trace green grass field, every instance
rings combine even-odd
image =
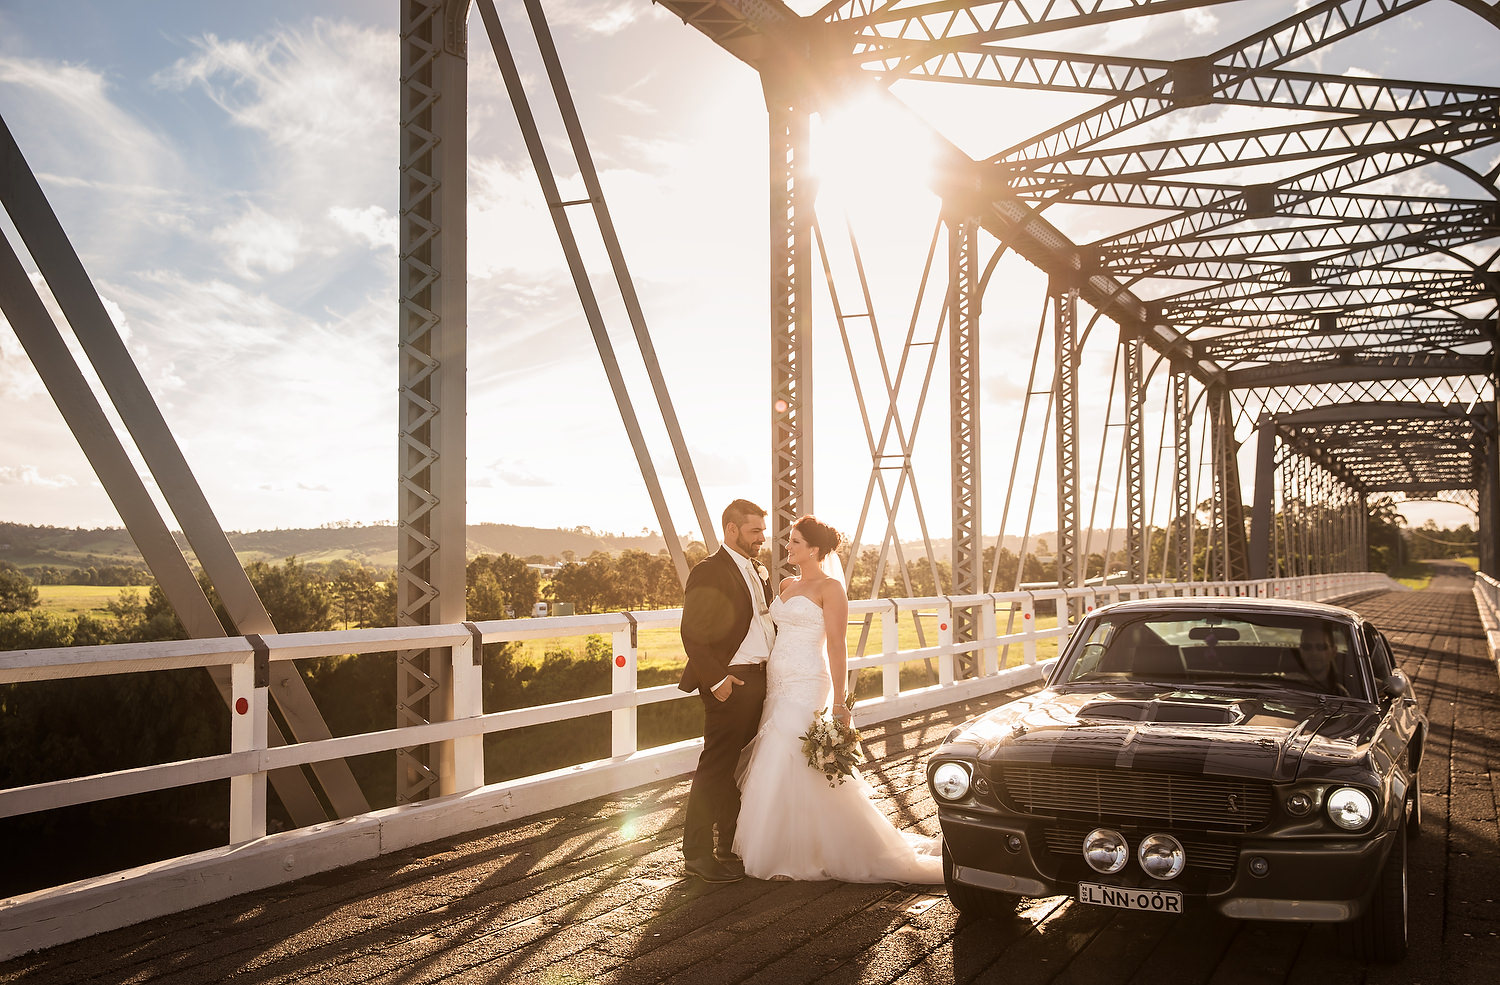
[[[680,637],[676,628],[652,628],[639,631],[637,664],[640,671],[679,669],[686,663]],[[576,654],[585,653],[585,636],[523,640],[519,662],[540,667],[547,650],[570,649]],[[898,647],[904,651],[923,646],[910,613],[903,613],[899,625]],[[863,653],[868,656],[879,654],[882,646],[881,625],[879,618],[872,618]],[[862,619],[853,616],[848,633],[848,652],[851,657],[857,655],[863,628]],[[936,620],[929,615],[922,619],[925,645],[932,646],[937,642]],[[1004,666],[1015,666],[1023,660],[1021,644],[1011,645],[1004,659]],[[1056,654],[1055,639],[1038,643],[1038,659],[1046,659]],[[908,672],[927,671],[923,661],[903,663],[903,682]],[[1039,629],[1055,628],[1056,618],[1038,619]],[[1021,619],[1017,613],[1013,631],[1020,631]],[[1005,633],[1005,616],[1001,614],[1000,633]]]
[[[75,616],[86,612],[100,616],[108,615],[107,604],[117,598],[122,591],[133,592],[143,600],[148,589],[140,586],[124,587],[112,586],[56,585],[38,586],[43,611],[66,616]]]

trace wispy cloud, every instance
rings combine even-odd
[[[44,475],[34,466],[30,465],[14,466],[0,466],[0,485],[20,485],[51,489],[68,488],[79,484],[71,475],[59,474]]]

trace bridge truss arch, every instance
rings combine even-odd
[[[1430,80],[1416,71],[1391,78],[1318,69],[1384,31],[1473,31],[1500,40],[1500,5],[1482,0],[1251,4],[1185,0],[1094,0],[1076,3],[867,0],[794,5],[768,0],[663,0],[662,5],[756,70],[801,80],[809,112],[832,109],[851,92],[876,93],[900,113],[931,116],[932,88],[946,86],[996,93],[991,116],[964,120],[965,148],[999,145],[973,155],[932,129],[944,152],[934,185],[955,221],[949,292],[954,373],[972,371],[964,349],[982,335],[978,312],[997,304],[968,294],[976,250],[1009,249],[1045,273],[1052,356],[1043,427],[1052,434],[1060,582],[1082,582],[1087,543],[1077,491],[1091,480],[1080,450],[1091,436],[1079,413],[1078,326],[1101,314],[1119,326],[1117,373],[1124,391],[1102,428],[1120,430],[1119,495],[1130,530],[1124,549],[1133,578],[1162,574],[1239,577],[1283,562],[1245,522],[1251,512],[1268,532],[1281,489],[1320,499],[1353,530],[1367,494],[1456,496],[1477,506],[1485,571],[1496,567],[1492,454],[1500,245],[1500,76],[1445,79],[1437,61]],[[995,590],[972,571],[986,544],[969,491],[996,485],[995,470],[978,468],[978,442],[952,441],[954,592]],[[1074,97],[1055,104],[1087,108],[1047,120],[1018,138],[1003,116],[1007,99],[1022,90]],[[967,380],[952,380],[954,434],[979,425]],[[1166,489],[1153,488],[1148,418],[1161,422],[1162,449],[1153,474],[1170,476]],[[1256,462],[1250,504],[1240,490],[1240,459]],[[1144,349],[1154,349],[1168,370],[1151,388]],[[1165,523],[1152,520],[1152,503],[1171,503]],[[782,269],[781,240],[773,237],[771,269]],[[1441,47],[1440,34],[1426,33],[1419,47]],[[1142,37],[1156,48],[1133,48],[1125,37]],[[1352,551],[1336,563],[1364,567]]]

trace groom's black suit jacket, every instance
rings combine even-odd
[[[704,693],[726,677],[730,661],[738,650],[756,614],[747,583],[729,549],[722,547],[693,568],[687,582],[680,630],[688,662],[678,686],[688,693],[703,687]],[[768,605],[772,594],[769,582],[763,582],[764,602]]]

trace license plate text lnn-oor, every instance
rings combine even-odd
[[[1130,910],[1171,914],[1181,914],[1183,898],[1180,892],[1168,890],[1150,890],[1111,886],[1093,883],[1079,882],[1078,898],[1081,902]]]

